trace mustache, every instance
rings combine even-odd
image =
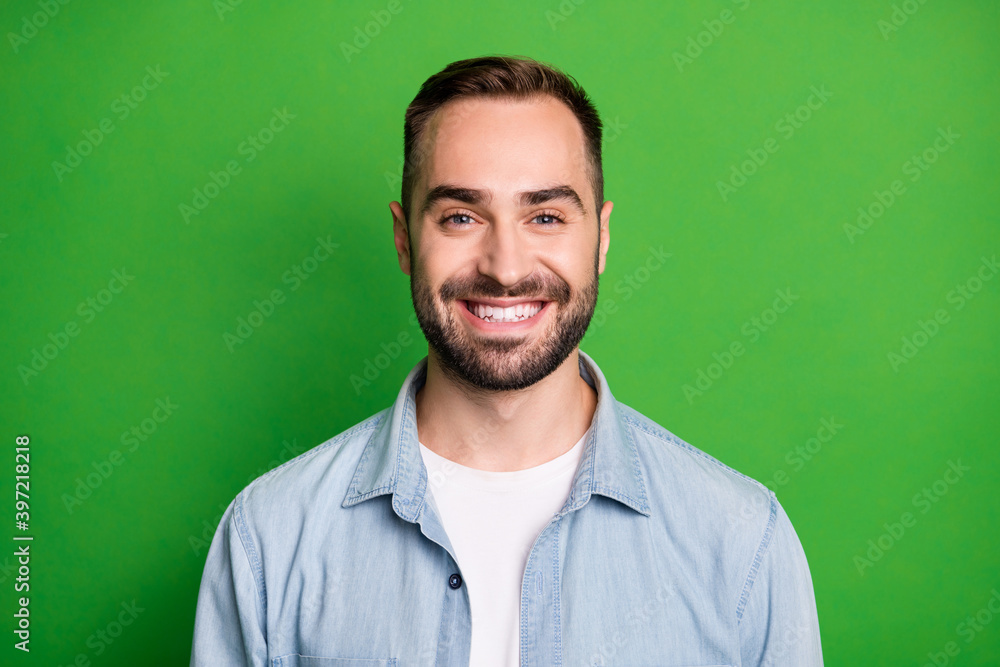
[[[495,281],[478,277],[467,279],[457,279],[443,283],[439,291],[440,297],[445,301],[470,298],[508,298],[537,297],[543,300],[551,300],[563,305],[568,304],[571,296],[571,291],[569,285],[563,281],[552,281],[529,277],[514,287],[508,288]]]

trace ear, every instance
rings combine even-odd
[[[610,244],[610,236],[609,227],[610,217],[614,204],[610,201],[606,201],[601,210],[600,219],[599,240],[600,244],[599,265],[599,273],[603,273],[605,269],[606,257]]]
[[[393,218],[393,229],[394,243],[397,250],[398,259],[400,267],[404,274],[410,275],[411,271],[410,254],[410,248],[406,218],[401,206],[398,202],[394,201],[390,203],[390,208]]]

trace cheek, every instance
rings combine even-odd
[[[477,275],[480,260],[487,252],[481,244],[481,239],[470,238],[466,239],[456,239],[443,237],[435,239],[427,238],[420,251],[420,261],[426,274],[431,281],[438,284],[458,278],[468,280]]]
[[[543,262],[549,266],[551,270],[562,276],[568,281],[572,283],[591,281],[597,255],[594,244],[587,242],[578,243],[566,244],[543,253],[540,257]]]

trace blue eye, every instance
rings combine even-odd
[[[441,219],[440,224],[450,224],[454,226],[470,226],[475,220],[471,215],[463,213],[455,213]],[[540,226],[553,226],[565,222],[560,216],[550,213],[543,213],[535,216],[533,219]]]
[[[455,224],[459,226],[464,226],[472,221],[471,216],[461,213],[456,214],[444,218],[442,222],[447,222],[451,221]],[[459,223],[453,221],[458,218],[464,218],[469,222],[465,222]]]
[[[540,214],[535,217],[535,220],[546,219],[542,226],[547,226],[553,224],[561,223],[564,221],[556,215],[544,213],[546,214]]]

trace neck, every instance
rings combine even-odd
[[[426,382],[416,395],[416,416],[419,441],[435,453],[467,467],[490,471],[516,471],[540,465],[565,453],[582,437],[591,424],[597,404],[597,394],[580,375],[578,348],[574,350],[555,371],[531,387],[516,391],[494,392],[472,389],[445,374],[434,351],[429,349]]]

